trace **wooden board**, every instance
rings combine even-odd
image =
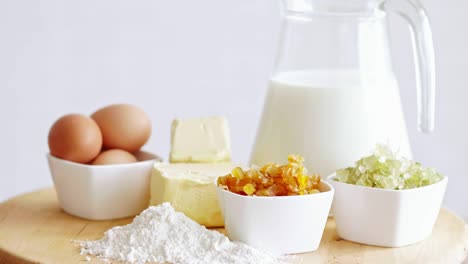
[[[19,196],[0,204],[0,263],[102,263],[97,259],[93,259],[89,262],[86,262],[84,256],[79,255],[79,249],[70,242],[73,240],[97,239],[102,237],[104,231],[116,225],[123,225],[131,222],[131,218],[112,221],[90,221],[68,215],[59,208],[54,189],[46,189]],[[465,222],[447,210],[442,208],[432,236],[425,241],[415,245],[395,249],[375,247],[358,244],[342,240],[336,235],[334,219],[329,218],[320,248],[315,252],[298,255],[297,263],[412,263],[461,263],[466,256],[468,248],[468,228]]]

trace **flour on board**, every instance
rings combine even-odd
[[[215,264],[241,263],[246,264],[282,264],[286,263],[284,259],[275,257],[240,242],[232,242],[223,234],[213,230],[209,230],[177,211],[167,202],[158,206],[151,206],[135,218],[132,223],[124,226],[117,226],[106,231],[102,239],[94,241],[75,241],[81,248],[81,255],[90,255],[105,259],[137,264],[150,262],[155,263],[194,264],[210,263]]]

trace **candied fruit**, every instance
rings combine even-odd
[[[280,165],[274,163],[270,163],[258,169],[253,168],[246,171],[239,167],[234,168],[230,174],[218,178],[217,184],[224,189],[241,195],[254,196],[283,196],[302,195],[318,193],[318,188],[321,179],[319,175],[315,174],[309,175],[303,164],[304,158],[298,155],[288,155],[288,164]]]
[[[245,185],[244,184],[243,191],[248,195],[253,195],[251,194],[255,193],[256,190],[253,184],[249,183]]]

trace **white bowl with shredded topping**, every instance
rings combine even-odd
[[[335,219],[338,234],[341,238],[358,243],[386,247],[401,247],[419,242],[430,236],[438,216],[445,192],[448,180],[446,176],[437,182],[426,186],[416,188],[397,190],[363,186],[337,181],[335,173],[326,178],[335,189],[332,212]]]

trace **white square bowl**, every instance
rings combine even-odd
[[[306,195],[273,197],[245,196],[233,193],[217,187],[218,196],[225,223],[225,229],[230,239],[236,241],[241,241],[251,246],[259,248],[278,255],[299,253],[315,251],[319,246],[324,230],[333,198],[334,190],[329,183],[322,181],[319,187],[320,193]]]
[[[77,163],[64,160],[47,154],[48,163],[58,197],[59,204],[64,211],[72,215],[92,220],[106,220],[127,217],[136,215],[148,207],[149,199],[149,187],[151,171],[154,162],[161,159],[151,154],[142,152],[137,155],[141,161],[133,163],[110,165],[90,165]]]
[[[401,247],[419,242],[429,237],[438,216],[448,181],[447,177],[434,184],[418,188],[403,190],[392,190],[360,186],[334,181],[336,175],[332,174],[327,179],[333,186],[336,192],[334,198],[332,212],[334,216],[338,235],[343,239],[363,244],[386,247]]]

